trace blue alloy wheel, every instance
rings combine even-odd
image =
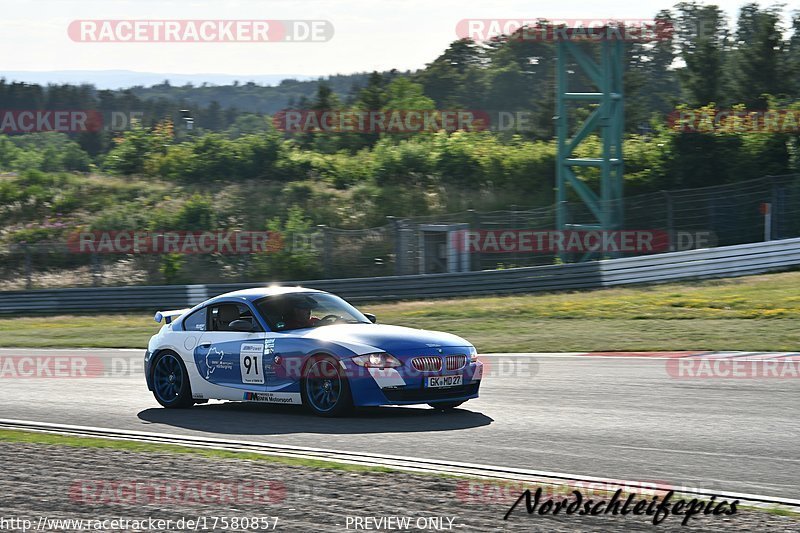
[[[154,365],[153,372],[153,390],[156,400],[165,407],[186,407],[192,405],[190,384],[184,367],[178,356],[172,353],[165,353],[158,358]]]
[[[341,372],[336,361],[326,357],[317,359],[309,364],[304,374],[303,392],[304,402],[314,413],[323,416],[336,416],[342,414],[350,408],[351,402],[349,386],[346,378]]]

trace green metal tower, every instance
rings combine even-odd
[[[560,39],[557,43],[557,66],[556,125],[558,146],[556,175],[557,185],[557,203],[556,222],[559,230],[571,229],[582,230],[612,230],[621,229],[623,222],[623,168],[622,137],[624,126],[623,89],[624,45],[622,39],[605,36],[596,44],[600,47],[599,63],[587,54],[569,38]],[[569,138],[570,128],[567,105],[571,100],[587,104],[598,104],[573,136]],[[571,63],[575,63],[596,88],[598,92],[570,92],[568,85],[568,68]],[[575,156],[575,150],[587,136],[597,131],[602,141],[602,154],[600,158],[579,158]],[[591,215],[592,220],[573,223],[567,199],[569,189],[574,190]],[[574,171],[574,167],[595,167],[600,169],[599,192],[577,177]],[[580,260],[588,260],[591,256],[590,252]]]

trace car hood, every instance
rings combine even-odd
[[[317,339],[324,341],[337,343],[355,351],[363,353],[367,350],[375,349],[397,355],[403,355],[403,352],[418,352],[440,347],[471,347],[470,343],[462,338],[448,333],[388,325],[370,324],[339,324],[310,329],[302,337]]]

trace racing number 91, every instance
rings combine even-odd
[[[256,344],[254,343],[250,344],[246,343],[241,345],[240,356],[240,363],[242,383],[247,384],[265,384],[263,373],[261,369],[262,365],[264,345],[260,343]]]
[[[244,355],[244,363],[246,370],[246,374],[249,376],[252,370],[257,377],[258,374],[258,369],[256,365],[257,361],[257,356],[250,356]]]

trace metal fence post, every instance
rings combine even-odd
[[[249,279],[249,275],[251,263],[251,253],[245,253],[242,259],[242,266],[240,276],[240,281],[245,282]]]
[[[98,255],[95,251],[91,255],[92,284],[92,286],[96,287],[100,285],[101,274],[100,273],[100,267]]]
[[[775,180],[775,176],[770,176],[771,204],[770,215],[770,234],[772,239],[780,239],[778,228],[779,228],[779,220],[778,220],[780,208],[779,192],[779,188],[776,184]]]
[[[24,263],[26,284],[25,285],[26,289],[30,290],[32,287],[32,259],[31,254],[28,243],[23,243],[22,245],[24,253]]]
[[[406,219],[398,219],[397,223],[399,239],[397,245],[397,252],[401,258],[399,271],[401,275],[412,274],[414,269],[410,266],[411,258],[415,257],[415,230],[407,226]]]
[[[470,270],[474,271],[478,270],[482,270],[482,258],[479,250],[472,252],[469,250],[468,241],[465,237],[464,243],[466,248],[466,252],[471,255],[470,266]],[[481,216],[479,212],[473,209],[468,210],[470,221],[470,227],[471,231],[480,231],[482,223]]]
[[[666,213],[666,225],[669,242],[669,251],[675,251],[674,224],[674,209],[672,195],[667,191],[661,191],[661,192],[665,199]]]
[[[396,217],[392,216],[387,216],[386,218],[391,226],[391,230],[394,240],[394,244],[395,266],[394,264],[395,275],[402,275],[404,272],[404,255],[402,249],[401,235],[398,221]]]
[[[323,248],[322,252],[323,270],[324,276],[327,278],[331,276],[331,271],[332,267],[331,262],[331,238],[330,229],[325,225],[318,225],[317,227],[322,231],[323,237]]]

